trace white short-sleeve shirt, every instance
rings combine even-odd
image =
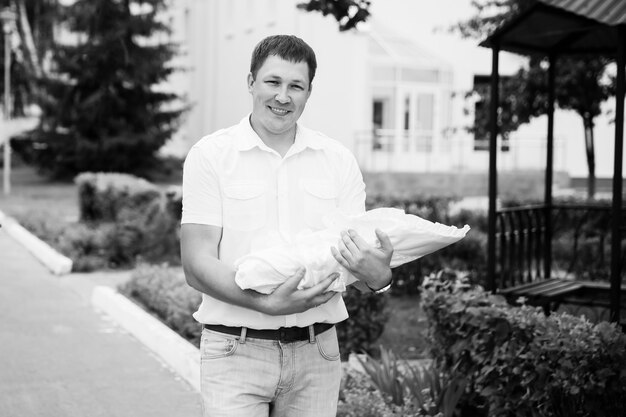
[[[298,125],[294,143],[284,157],[264,144],[252,128],[247,115],[239,124],[204,137],[193,146],[185,160],[183,180],[183,210],[181,223],[212,225],[222,227],[222,235],[218,250],[219,259],[232,267],[236,259],[258,249],[262,249],[275,242],[292,240],[298,232],[307,229],[315,230],[323,228],[322,217],[336,208],[351,215],[365,212],[365,186],[354,156],[340,143],[320,133]],[[249,309],[229,304],[203,293],[201,305],[194,316],[200,323],[267,329],[296,326],[303,327],[318,322],[337,323],[347,318],[348,314],[340,294],[335,295],[328,303],[299,314],[280,316],[271,316]]]

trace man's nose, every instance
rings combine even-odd
[[[288,93],[287,88],[280,88],[275,97],[276,101],[280,102],[281,103],[287,103],[291,101],[291,99]]]

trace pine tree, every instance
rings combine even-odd
[[[32,161],[45,172],[55,177],[69,177],[84,171],[124,172],[142,175],[154,168],[157,161],[157,152],[174,132],[183,109],[176,94],[160,91],[158,87],[174,70],[170,62],[175,53],[175,45],[156,41],[169,33],[168,27],[157,18],[166,5],[164,0],[78,0],[63,11],[63,24],[74,41],[69,44],[59,45],[53,60],[53,76],[42,80],[41,99],[42,115],[40,125],[30,135],[33,144]]]

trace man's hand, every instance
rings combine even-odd
[[[370,246],[364,239],[353,230],[349,230],[341,233],[341,238],[338,243],[337,248],[331,246],[331,251],[335,259],[358,279],[372,289],[379,289],[388,285],[391,281],[391,270],[389,266],[393,252],[393,247],[389,238],[385,233],[376,228],[375,232],[380,244],[380,248]]]
[[[272,315],[283,315],[300,313],[325,303],[338,293],[334,291],[326,291],[340,275],[337,273],[333,273],[316,285],[307,289],[299,290],[298,285],[305,275],[305,268],[300,268],[295,274],[274,290],[274,292],[268,295],[265,301],[266,307],[264,313]]]

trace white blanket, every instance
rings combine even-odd
[[[462,239],[471,228],[466,224],[461,230],[456,227],[431,222],[414,215],[406,214],[402,209],[388,208],[377,208],[358,215],[347,216],[337,212],[324,218],[325,229],[315,232],[301,232],[292,242],[285,242],[244,256],[235,261],[236,273],[235,282],[243,289],[252,289],[258,292],[268,294],[290,277],[302,266],[306,268],[305,276],[299,284],[299,289],[308,288],[318,283],[335,271],[341,275],[328,290],[339,292],[346,291],[346,286],[358,280],[335,260],[330,251],[331,246],[337,246],[341,230],[354,229],[369,245],[381,247],[374,231],[377,227],[389,236],[394,249],[391,261],[392,268],[422,257]]]

